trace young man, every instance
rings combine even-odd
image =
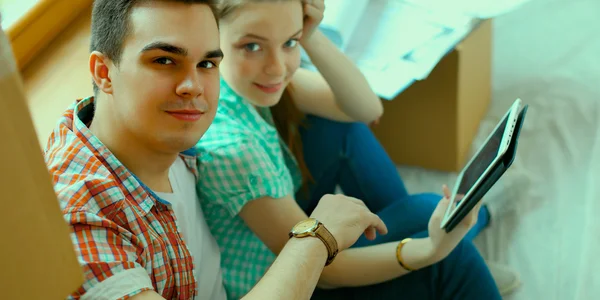
[[[45,155],[65,219],[72,227],[71,237],[86,277],[85,282],[70,298],[104,299],[226,299],[220,272],[220,252],[206,225],[195,189],[196,180],[203,180],[197,173],[196,154],[191,149],[209,127],[215,115],[219,90],[219,64],[222,58],[217,23],[208,0],[139,0],[96,0],[93,6],[90,66],[96,96],[77,101],[63,116],[49,140]],[[342,250],[352,245],[363,232],[373,239],[376,230],[385,234],[386,226],[357,199],[329,195],[324,198],[311,216],[323,222],[308,221],[293,229],[298,237],[304,232],[313,233],[324,240],[313,238],[292,238],[265,276],[246,297],[253,299],[308,299],[314,289],[325,263],[335,258],[335,248]]]

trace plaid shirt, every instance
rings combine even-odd
[[[45,152],[45,157],[65,219],[72,227],[71,237],[80,263],[84,269],[85,283],[68,298],[77,299],[83,296],[89,298],[126,299],[147,290],[153,290],[167,299],[192,299],[197,292],[197,285],[194,275],[193,259],[176,226],[174,214],[169,203],[158,197],[123,166],[104,144],[93,135],[87,126],[92,121],[94,99],[91,97],[77,102],[64,113],[57,127],[50,137]],[[181,154],[190,170],[197,176],[195,155],[192,151]]]
[[[248,202],[267,196],[278,199],[289,195],[293,196],[301,184],[301,175],[294,156],[280,137],[274,125],[269,108],[255,108],[247,101],[238,95],[222,79],[218,111],[212,125],[196,146],[199,151],[199,169],[201,177],[198,183],[198,189],[207,223],[221,250],[222,267],[224,284],[229,299],[238,299],[248,293],[264,274],[275,259],[275,255],[246,224],[238,214]]]

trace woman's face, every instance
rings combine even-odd
[[[221,42],[221,47],[225,57],[220,66],[221,74],[229,86],[237,93],[257,106],[269,107],[278,103],[285,88],[300,64],[300,46],[298,41],[301,37],[303,26],[303,12],[301,2],[297,0],[250,3],[237,8],[220,22]]]

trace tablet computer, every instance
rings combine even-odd
[[[451,199],[450,204],[447,209],[441,223],[441,228],[449,233],[466,216],[512,164],[516,153],[517,142],[526,113],[528,106],[526,105],[521,111],[522,101],[518,98],[512,105],[477,152],[459,174],[451,195]]]

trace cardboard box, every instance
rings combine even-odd
[[[7,38],[0,28],[0,134],[3,140],[0,150],[0,164],[2,168],[0,183],[4,213],[0,219],[0,226],[3,230],[2,245],[0,249],[0,299],[64,299],[83,283],[83,272],[79,265],[70,239],[68,226],[63,219],[59,206],[30,115],[15,61]]]
[[[477,133],[480,122],[487,112],[491,97],[492,20],[486,20],[478,25],[455,49],[445,56],[425,80],[416,82],[391,101],[383,101],[385,111],[379,125],[372,129],[394,162],[399,165],[408,165],[443,171],[455,172],[460,170],[468,160],[472,141]]]

